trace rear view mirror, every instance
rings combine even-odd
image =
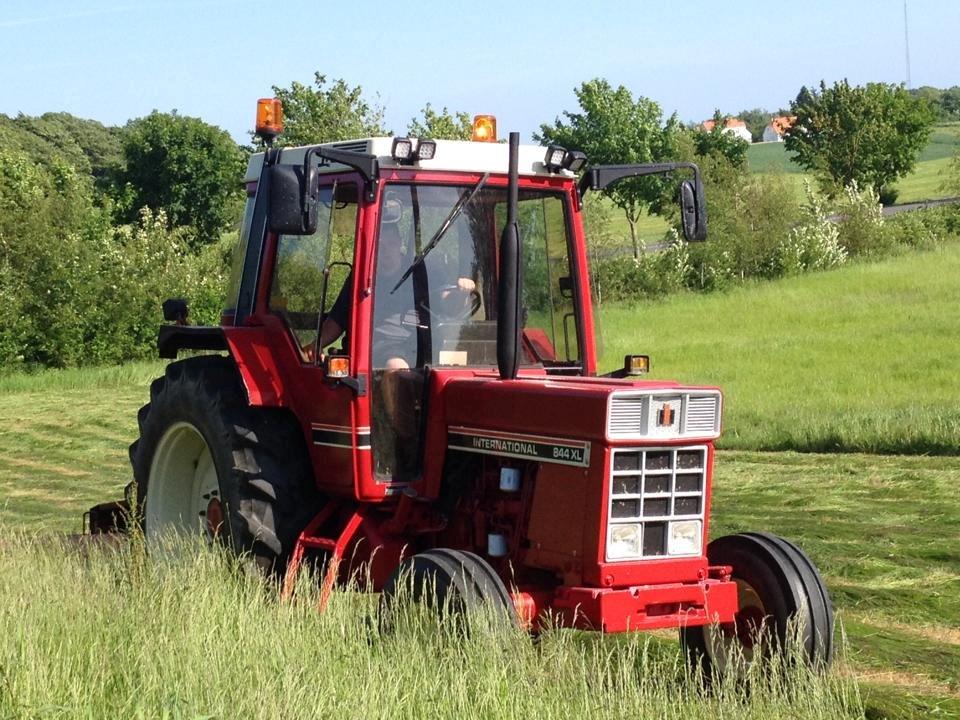
[[[292,235],[312,235],[317,231],[317,217],[319,178],[315,168],[310,167],[305,177],[303,166],[285,165],[273,165],[270,169],[270,190],[269,227],[274,233]]]
[[[681,219],[684,238],[689,242],[700,242],[706,240],[706,211],[702,202],[703,194],[703,189],[701,184],[687,180],[680,184],[680,205]]]

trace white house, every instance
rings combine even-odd
[[[748,143],[752,143],[752,136],[744,121],[734,118],[727,118],[724,122],[723,132],[731,134],[744,140]],[[715,125],[714,120],[708,120],[701,123],[701,128],[706,132],[712,131]]]
[[[765,129],[763,135],[763,142],[781,142],[786,131],[792,126],[796,119],[796,116],[782,116],[773,118],[770,123]]]

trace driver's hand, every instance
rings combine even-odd
[[[459,290],[465,293],[469,293],[474,291],[476,287],[475,283],[472,279],[468,278],[459,278],[457,284]]]

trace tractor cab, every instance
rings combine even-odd
[[[317,483],[326,492],[377,500],[440,472],[442,461],[425,457],[431,387],[443,385],[449,377],[498,375],[504,351],[517,376],[595,376],[597,367],[585,243],[580,217],[582,194],[590,187],[649,172],[652,166],[617,166],[592,170],[578,186],[577,175],[587,160],[581,153],[556,147],[520,146],[496,142],[495,121],[481,115],[473,142],[404,138],[371,138],[304,148],[271,148],[251,158],[245,179],[249,198],[224,319],[226,328],[265,327],[289,345],[280,390],[287,395],[291,377],[304,384],[286,399],[301,417],[311,417],[310,434],[316,465],[338,469]],[[500,272],[505,260],[501,235],[511,216],[518,233],[512,275]],[[504,349],[500,331],[505,316],[513,330],[506,336],[515,347]],[[239,333],[229,330],[226,341],[244,356]],[[694,214],[703,212],[692,194],[687,201]],[[507,171],[512,158],[517,168],[514,180]],[[683,170],[688,166],[672,165],[656,171]]]
[[[327,151],[376,157],[378,172],[375,194],[367,177],[349,164],[308,158],[310,228],[297,225],[304,216],[297,203],[291,224],[265,233],[260,247],[249,239],[258,224],[258,212],[280,213],[285,198],[299,194],[307,150],[285,149],[252,157],[246,179],[249,194],[245,241],[237,254],[272,257],[253,278],[244,275],[245,263],[238,259],[229,297],[236,302],[224,313],[228,327],[261,325],[285,336],[290,349],[287,365],[306,382],[319,382],[310,399],[294,394],[289,402],[310,404],[313,450],[322,464],[336,455],[333,466],[352,464],[350,490],[357,486],[366,497],[382,497],[422,477],[424,424],[430,375],[497,373],[499,237],[508,213],[507,145],[433,140],[429,159],[408,160],[397,138],[373,138],[324,146]],[[589,301],[582,237],[575,236],[575,177],[571,171],[548,172],[542,148],[521,148],[517,210],[522,240],[520,259],[522,276],[518,369],[521,374],[594,374],[596,363],[588,321]],[[273,184],[266,207],[256,208],[265,182]],[[327,491],[346,491],[340,478]],[[290,190],[280,194],[278,184],[291,179]],[[424,144],[409,139],[414,157]]]

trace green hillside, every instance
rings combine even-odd
[[[927,145],[920,154],[914,171],[896,184],[898,192],[897,202],[901,203],[942,197],[946,194],[942,187],[944,180],[944,174],[952,158],[960,151],[960,122],[936,125]],[[803,187],[803,178],[812,176],[801,167],[791,161],[783,143],[755,143],[748,148],[748,164],[753,173],[780,173],[788,175],[796,185],[799,197]]]
[[[743,449],[941,454],[960,455],[960,358],[950,349],[960,334],[960,245],[948,245],[937,251],[907,255],[876,263],[850,265],[834,271],[812,274],[778,282],[746,285],[723,294],[674,296],[634,306],[616,305],[602,309],[605,367],[610,369],[628,352],[650,353],[654,377],[719,385],[726,393],[724,448]]]

